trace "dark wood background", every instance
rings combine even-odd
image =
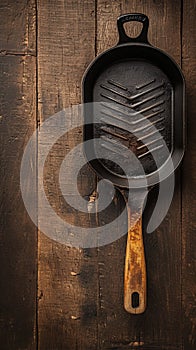
[[[95,0],[0,0],[0,99],[1,103],[0,120],[1,139],[0,146],[1,171],[0,258],[0,350],[35,349],[45,350],[148,349],[177,349],[192,350],[196,349],[195,330],[195,275],[194,268],[196,227],[195,223],[196,147],[195,139],[196,131],[195,111],[196,107],[195,84],[196,80],[195,65],[195,0]],[[187,89],[187,148],[183,166],[176,176],[175,196],[167,216],[155,233],[145,236],[148,274],[148,308],[144,314],[135,316],[125,312],[122,305],[123,299],[123,274],[126,237],[99,249],[80,249],[66,247],[49,239],[34,226],[25,210],[20,191],[20,164],[25,146],[36,127],[50,116],[65,107],[81,102],[81,80],[85,69],[94,57],[117,42],[116,20],[119,15],[128,12],[142,12],[148,15],[150,20],[149,41],[154,45],[168,52],[181,66],[186,79]],[[62,204],[55,181],[60,159],[63,159],[65,146],[71,148],[82,140],[81,129],[59,142],[53,149],[47,161],[47,175],[48,195],[52,204],[57,212],[66,216],[71,222],[95,225],[97,220],[93,216],[87,219],[75,212],[66,212],[66,205]],[[81,172],[80,191],[85,196],[89,196],[96,184],[96,178],[90,169],[86,168]],[[108,215],[118,213],[123,203],[121,198],[118,194]],[[137,34],[138,25],[129,25],[128,29]],[[39,153],[39,148],[35,153],[35,158]],[[144,213],[144,222],[148,214]]]

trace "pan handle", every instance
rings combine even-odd
[[[137,42],[148,43],[148,34],[149,20],[147,16],[143,14],[139,13],[134,13],[132,14],[125,14],[120,16],[117,20],[117,24],[119,35],[119,40],[118,45],[121,44],[129,42]],[[134,38],[129,37],[125,32],[125,30],[123,24],[127,22],[130,22],[133,21],[141,22],[143,25],[142,31],[138,37]]]
[[[124,282],[124,307],[126,311],[132,314],[140,314],[144,312],[146,308],[146,268],[144,246],[143,242],[142,225],[142,214],[143,204],[146,197],[146,193],[139,192],[136,197],[132,200],[132,203],[128,203],[125,197],[127,206],[128,216],[128,231],[126,253],[125,261]]]

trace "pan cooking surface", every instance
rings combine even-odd
[[[173,123],[172,118],[172,104],[173,88],[167,76],[156,65],[144,60],[136,60],[132,59],[125,61],[119,61],[105,68],[99,75],[93,87],[93,101],[97,102],[101,102],[101,107],[94,111],[94,117],[100,124],[94,124],[94,138],[101,138],[100,149],[98,150],[99,158],[102,154],[101,160],[102,164],[110,171],[120,176],[125,176],[122,169],[117,163],[120,156],[129,172],[125,172],[129,176],[139,176],[143,175],[143,171],[147,174],[151,173],[161,166],[165,162],[168,157],[168,153],[172,151],[172,127]],[[143,167],[141,174],[141,166],[131,165],[131,158],[129,148],[139,160]],[[111,152],[114,162],[103,158]],[[168,148],[168,152],[165,152],[166,144]]]

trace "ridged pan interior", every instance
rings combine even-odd
[[[117,164],[120,156],[128,170],[128,176],[139,176],[143,175],[143,170],[147,175],[153,172],[163,165],[172,149],[173,141],[173,87],[168,77],[159,67],[144,59],[128,59],[126,60],[120,60],[107,66],[100,72],[93,85],[93,102],[101,102],[100,108],[94,110],[94,117],[100,124],[94,124],[93,130],[94,134],[94,138],[101,138],[101,148],[98,153],[103,155],[100,160],[103,166],[108,170],[118,176],[126,176],[121,167]],[[138,159],[143,168],[141,174],[141,166],[136,166],[132,167],[131,162],[130,153],[127,157],[127,149],[130,149]],[[103,159],[111,152],[113,161]]]

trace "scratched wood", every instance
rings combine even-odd
[[[181,314],[181,196],[179,178],[178,174],[176,181],[176,192],[170,210],[164,221],[154,233],[144,236],[146,254],[148,283],[147,309],[145,313],[137,316],[126,313],[123,307],[123,279],[126,236],[110,245],[99,249],[99,260],[102,264],[102,272],[105,278],[100,279],[99,285],[101,289],[101,298],[103,306],[99,313],[99,322],[98,329],[100,349],[115,349],[134,348],[134,346],[143,345],[142,348],[171,349],[177,349],[181,347],[181,333],[182,327]],[[181,57],[181,37],[180,33],[181,13],[180,1],[117,1],[111,2],[98,0],[97,7],[97,53],[101,52],[115,44],[118,39],[116,24],[117,17],[122,13],[139,12],[146,13],[150,20],[149,41],[154,45],[168,52],[179,64]],[[152,206],[152,201],[156,194],[156,191],[148,203],[149,208],[144,215],[144,231]],[[139,30],[133,23],[130,27],[135,35]]]
[[[0,48],[1,54],[9,53],[18,55],[22,54],[27,53],[35,55],[36,43],[36,19],[35,0],[24,0],[20,1],[10,0],[2,0],[0,3],[0,12],[1,16],[0,29]]]
[[[195,59],[196,47],[195,17],[196,3],[195,1],[185,0],[183,3],[183,29],[182,66],[186,81],[187,95],[187,148],[183,165],[182,182],[182,202],[183,206],[182,217],[182,256],[183,260],[182,281],[182,291],[183,309],[184,329],[183,333],[184,343],[184,349],[191,350],[195,349],[196,345],[196,316],[195,303],[196,289],[195,266],[196,257],[195,252],[196,241],[195,234],[196,230],[195,219],[196,204],[195,200],[196,196],[196,175],[195,171],[196,151],[195,139],[196,125],[195,118],[196,98],[195,93],[196,71]]]
[[[5,350],[16,349],[36,349],[36,294],[37,290],[36,283],[37,277],[36,262],[37,247],[36,228],[30,219],[23,203],[20,188],[20,166],[24,150],[29,138],[35,129],[36,121],[36,76],[35,45],[35,8],[32,1],[21,1],[17,4],[13,1],[1,1],[0,8],[1,25],[0,36],[0,50],[1,54],[0,61],[0,84],[1,88],[0,97],[0,118],[1,140],[0,145],[1,181],[0,196],[1,200],[0,219],[0,278],[1,282],[0,297],[0,347]],[[27,34],[26,27],[30,26],[31,31]],[[26,171],[26,178],[30,175],[30,170]],[[30,192],[30,185],[26,188]]]
[[[1,91],[0,96],[1,158],[1,211],[0,278],[1,282],[0,301],[0,348],[4,350],[27,349],[63,349],[70,350],[139,349],[190,350],[195,349],[195,279],[194,274],[195,252],[195,157],[196,153],[195,146],[195,27],[194,23],[195,1],[162,0],[76,1],[51,0],[37,1],[37,10],[35,0],[26,1],[3,0],[0,4],[0,77]],[[36,315],[36,255],[37,251],[36,230],[26,211],[21,197],[19,179],[21,158],[26,144],[36,125],[36,101],[38,105],[37,125],[40,125],[51,116],[65,108],[81,102],[81,80],[83,72],[95,55],[116,44],[118,37],[115,18],[126,12],[144,12],[150,18],[149,41],[169,53],[182,66],[187,85],[187,150],[182,171],[177,173],[175,194],[169,213],[160,226],[153,234],[146,234],[145,229],[156,202],[157,190],[151,191],[143,217],[144,239],[146,254],[148,286],[147,311],[142,315],[130,315],[123,309],[123,287],[126,237],[98,249],[84,249],[72,248],[54,241],[41,231],[38,240],[38,315]],[[46,160],[44,170],[44,188],[52,209],[64,220],[87,229],[108,223],[123,211],[125,205],[122,195],[117,192],[109,208],[98,215],[79,213],[66,203],[58,186],[59,168],[68,151],[82,141],[82,129],[77,128],[55,141]],[[78,188],[83,197],[87,199],[86,205],[93,205],[96,178],[90,169],[85,166],[78,177]],[[39,147],[48,146],[47,134],[43,134],[40,129],[38,137]],[[141,29],[141,25],[127,24],[125,30],[136,35]],[[73,156],[65,174],[70,175],[75,162]],[[36,19],[37,21],[37,59],[38,69],[36,78]],[[40,199],[39,220],[43,219],[42,201]],[[112,234],[118,234],[123,228],[118,224]],[[66,188],[67,194],[72,194],[71,181]],[[44,217],[47,226],[51,226],[51,217]],[[70,122],[72,126],[77,116],[74,112]],[[43,155],[38,152],[38,160]],[[39,340],[37,344],[37,329]]]
[[[97,258],[97,250],[72,248],[54,241],[47,237],[47,230],[52,226],[50,221],[44,233],[39,234],[39,274],[38,278],[39,292],[38,320],[39,338],[39,349],[59,349],[63,348],[67,350],[80,349],[97,349],[97,307],[98,299]],[[94,57],[95,51],[95,9],[94,2],[90,0],[84,1],[72,1],[54,0],[52,1],[38,1],[38,72],[39,76],[38,89],[39,118],[41,124],[52,115],[71,105],[81,103],[81,79],[86,67]],[[54,145],[48,156],[45,168],[45,189],[52,208],[66,221],[74,225],[90,227],[96,223],[96,216],[89,218],[85,213],[81,214],[66,204],[58,187],[58,170],[68,151],[82,141],[82,127],[71,131],[59,140],[54,140]],[[81,171],[78,180],[79,189],[82,195],[88,199],[95,186],[95,177],[90,169],[84,167]],[[74,158],[66,170],[66,174],[73,174]],[[39,135],[40,145],[47,144],[47,136]],[[72,181],[66,190],[72,195]],[[39,211],[39,218],[42,214],[43,202]],[[71,123],[76,118],[73,113]],[[76,234],[73,227],[72,235]],[[49,220],[45,217],[45,221]]]

